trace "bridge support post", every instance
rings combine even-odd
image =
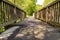
[[[46,24],[48,21],[48,7],[46,10]]]

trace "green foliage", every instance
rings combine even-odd
[[[40,10],[42,7],[42,5],[36,5],[36,11]]]
[[[29,16],[33,14],[33,12],[35,12],[36,0],[14,0],[16,1],[12,0],[8,0],[18,6],[19,8],[24,10],[25,11],[28,16],[29,14]]]
[[[21,9],[25,11],[27,15],[32,15],[33,13],[33,12],[37,11],[42,8],[43,5],[43,7],[54,1],[56,0],[45,0],[42,6],[40,5],[36,5],[36,1],[38,0],[8,0],[11,2],[16,5]]]
[[[45,6],[54,1],[56,0],[45,0],[43,4],[43,6]]]
[[[0,32],[4,32],[5,30],[4,26],[3,28],[2,26],[0,29]]]
[[[41,9],[50,3],[54,1],[59,1],[57,0],[44,0],[44,1],[43,5],[36,5],[36,11],[40,10]]]

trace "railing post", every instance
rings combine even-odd
[[[47,6],[46,13],[46,24],[48,21],[48,8]]]

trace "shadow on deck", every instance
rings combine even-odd
[[[39,22],[39,21],[37,22],[37,21],[27,21],[27,20],[23,22],[23,24],[21,25],[22,26],[16,29],[16,30],[13,32],[14,33],[9,36],[9,37],[5,38],[5,40],[60,40],[60,33],[54,29],[56,29],[43,22]],[[27,24],[27,25],[24,25],[24,24]],[[27,21],[27,22],[26,21]],[[22,30],[21,30],[22,29]]]

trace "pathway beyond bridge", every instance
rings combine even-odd
[[[15,26],[9,29],[1,34],[0,37],[1,40],[60,40],[60,34],[57,30],[57,29],[47,24],[46,23],[39,20],[32,18],[34,17],[31,17],[27,18],[20,23],[21,24],[23,25],[21,26]],[[24,28],[21,28],[22,27]]]

